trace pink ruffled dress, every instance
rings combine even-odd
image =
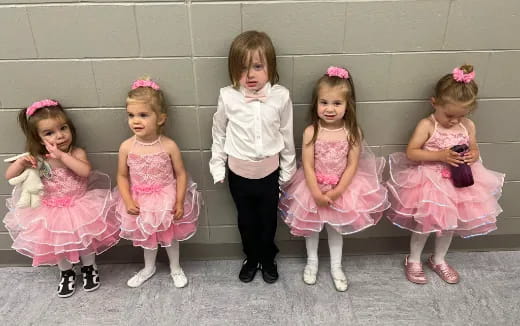
[[[390,154],[390,173],[391,177],[387,184],[390,191],[391,207],[388,217],[392,223],[400,227],[418,233],[429,233],[436,232],[438,236],[450,231],[462,237],[468,237],[486,234],[496,229],[496,217],[503,211],[498,203],[505,175],[485,168],[479,160],[471,165],[474,182],[472,186],[461,188],[456,188],[451,181],[448,164],[440,162],[415,162],[408,160],[404,152]],[[423,146],[424,150],[439,151],[459,144],[469,144],[469,134],[462,123],[449,129],[444,128],[436,122],[432,114],[435,125],[433,133]]]
[[[197,185],[189,178],[184,203],[184,216],[179,220],[173,220],[173,211],[176,199],[176,183],[170,155],[163,150],[159,137],[157,141],[150,143],[142,143],[135,140],[132,149],[127,158],[131,187],[132,198],[138,203],[140,212],[138,216],[129,214],[119,192],[115,189],[116,207],[116,215],[121,223],[121,237],[132,241],[134,246],[138,246],[148,249],[157,249],[159,245],[165,247],[170,246],[174,240],[181,241],[186,240],[195,235],[201,203],[200,194],[197,190]]]
[[[78,263],[81,257],[92,253],[99,254],[113,246],[119,241],[119,225],[111,205],[111,188],[109,176],[93,170],[88,178],[78,176],[71,170],[65,167],[57,167],[52,169],[50,178],[42,177],[44,188],[40,206],[36,208],[16,208],[15,205],[19,197],[19,188],[15,187],[12,197],[7,200],[7,206],[9,210],[4,219],[4,223],[14,241],[12,247],[20,253],[33,259],[32,266],[47,265],[53,265],[64,259],[72,263]]]
[[[368,147],[363,146],[358,166],[356,173],[347,189],[329,207],[318,207],[306,183],[303,167],[299,168],[289,184],[282,187],[282,195],[279,202],[279,209],[282,217],[289,227],[292,235],[310,237],[315,232],[320,232],[326,223],[330,225],[341,234],[352,234],[374,225],[379,221],[383,213],[389,206],[386,188],[381,185],[381,176],[384,165],[384,159],[375,157]],[[347,158],[349,151],[349,144],[347,140],[347,131],[343,128],[332,130],[320,128],[314,148],[314,157],[315,171],[318,185],[322,192],[330,191],[338,183],[347,166]]]

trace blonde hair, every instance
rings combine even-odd
[[[151,87],[138,87],[129,91],[126,100],[126,105],[133,103],[144,103],[150,105],[151,110],[157,115],[158,119],[162,114],[167,115],[167,107],[163,92],[159,89],[155,89]],[[138,80],[142,80],[151,81],[151,77],[145,76],[138,79]],[[162,133],[163,126],[159,126],[158,131]]]
[[[267,34],[263,32],[253,31],[246,31],[237,36],[233,41],[230,47],[228,58],[228,70],[229,76],[234,88],[239,89],[239,83],[242,73],[242,69],[244,66],[250,68],[252,64],[252,53],[259,51],[261,59],[266,61],[268,76],[270,83],[274,85],[279,82],[279,76],[277,71],[275,50],[271,40]]]
[[[25,150],[34,156],[43,156],[48,153],[48,152],[43,144],[38,132],[38,123],[43,120],[48,119],[54,119],[61,120],[67,124],[71,133],[72,140],[71,147],[75,145],[76,137],[76,130],[74,125],[60,104],[44,107],[37,109],[31,116],[27,117],[26,108],[21,110],[18,115],[18,122],[23,132],[26,137]]]
[[[451,101],[449,100],[460,102],[470,102],[470,106],[475,107],[478,91],[478,87],[475,81],[471,80],[469,83],[459,82],[455,80],[452,73],[443,76],[437,83],[434,90],[434,97],[437,103],[442,104]],[[468,64],[466,64],[459,67],[466,75],[474,71],[473,66]]]
[[[310,119],[314,129],[314,134],[312,140],[306,145],[310,145],[315,143],[317,139],[319,127],[318,104],[320,90],[325,86],[333,88],[341,88],[346,102],[346,110],[343,119],[345,128],[349,131],[348,136],[348,141],[350,146],[359,144],[362,138],[362,133],[357,121],[356,114],[356,98],[354,84],[351,73],[349,71],[349,78],[342,78],[335,76],[330,76],[326,74],[317,81],[312,94],[312,100],[310,108]]]

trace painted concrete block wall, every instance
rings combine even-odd
[[[240,239],[236,226],[234,208],[226,185],[213,185],[208,166],[211,143],[211,125],[219,88],[228,84],[226,55],[231,41],[241,31],[256,29],[267,32],[272,38],[277,50],[281,83],[290,89],[294,105],[296,145],[300,145],[313,83],[330,64],[349,67],[355,79],[359,102],[359,117],[368,142],[381,156],[403,149],[417,121],[431,110],[427,102],[435,81],[454,67],[467,62],[475,65],[480,91],[479,107],[471,117],[476,121],[482,156],[487,167],[507,173],[502,204],[505,212],[500,216],[498,235],[520,235],[520,173],[517,167],[520,160],[520,33],[520,2],[516,0],[418,0],[272,1],[62,0],[1,0],[0,5],[0,159],[23,151],[23,137],[16,123],[16,112],[37,100],[48,97],[57,99],[68,109],[77,126],[80,145],[86,148],[95,167],[115,177],[118,145],[130,134],[125,122],[124,99],[132,81],[142,75],[151,75],[165,90],[170,108],[166,133],[177,141],[183,153],[187,168],[202,190],[205,202],[198,234],[188,242],[199,244],[238,243]],[[405,236],[404,232],[385,223],[355,236],[360,238]],[[11,241],[4,227],[0,225],[0,251],[9,251]],[[0,183],[0,199],[3,203],[11,190],[4,179]],[[292,240],[285,226],[281,225],[277,236],[281,240]],[[0,162],[2,175],[7,165]],[[1,217],[7,210],[1,205]]]

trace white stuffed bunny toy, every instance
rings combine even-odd
[[[40,177],[40,169],[45,165],[42,161],[38,159],[37,168],[27,168],[19,175],[8,180],[9,184],[20,187],[20,195],[16,205],[17,208],[25,208],[30,207],[35,208],[40,205],[40,199],[44,187]],[[4,162],[12,162],[24,156],[30,155],[28,153],[24,153],[4,160]]]

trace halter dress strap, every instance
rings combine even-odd
[[[464,133],[467,135],[465,136],[469,136],[469,133],[467,129],[462,122],[459,122],[459,124],[464,131]]]

